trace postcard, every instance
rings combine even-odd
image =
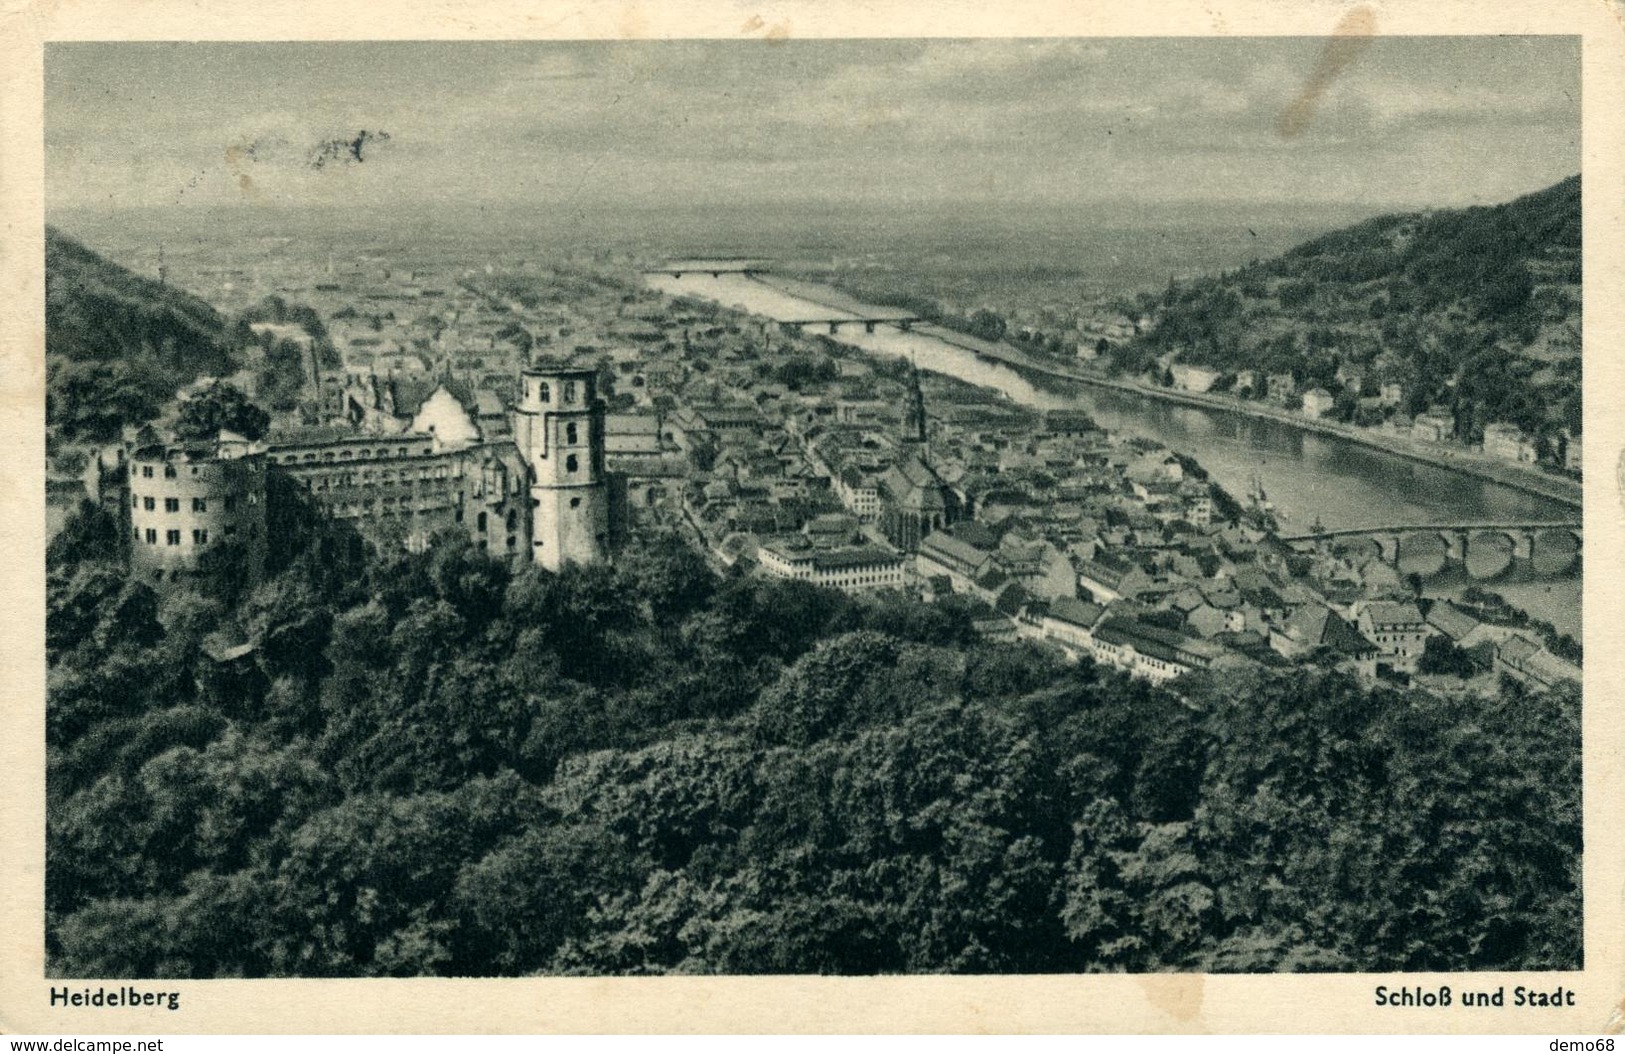
[[[710,4],[204,7],[161,1],[130,10],[73,2],[11,11],[3,75],[7,516],[0,1028],[12,1032],[1615,1032],[1625,985],[1621,623],[1625,418],[1620,409],[1624,38],[1605,4],[1169,4],[1133,14],[1109,5]]]

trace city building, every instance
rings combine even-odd
[[[1183,390],[1201,393],[1208,392],[1219,379],[1220,372],[1209,368],[1185,363],[1176,363],[1169,368],[1176,387]]]
[[[886,588],[900,588],[905,582],[905,556],[874,546],[858,546],[829,549],[816,547],[803,538],[775,539],[761,545],[756,556],[762,570],[777,577],[808,582],[854,593]]]
[[[1414,672],[1427,638],[1432,632],[1415,603],[1407,601],[1358,601],[1351,606],[1351,615],[1360,633],[1378,649],[1378,661],[1402,672]]]
[[[1137,677],[1161,684],[1195,670],[1209,668],[1224,652],[1223,648],[1213,643],[1185,636],[1177,632],[1143,624],[1131,619],[1108,616],[1092,629],[1091,653],[1097,662],[1111,664]]]
[[[1317,387],[1304,393],[1302,397],[1302,411],[1304,416],[1314,419],[1322,418],[1331,412],[1336,398],[1325,388]]]
[[[1519,463],[1533,463],[1536,459],[1536,450],[1533,441],[1516,425],[1505,423],[1491,423],[1484,427],[1483,452],[1487,455]]]
[[[1413,421],[1411,431],[1412,438],[1432,442],[1443,442],[1454,433],[1454,421],[1447,411],[1437,410],[1430,410],[1425,413],[1417,415]]]

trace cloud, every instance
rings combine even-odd
[[[1577,49],[1543,41],[1379,38],[1325,93],[1299,138],[1283,143],[1276,122],[1315,66],[1321,42],[1296,39],[740,41],[351,45],[74,45],[47,55],[47,159],[52,201],[114,198],[171,201],[181,184],[187,200],[241,200],[245,174],[264,200],[430,204],[450,196],[468,200],[619,199],[728,202],[862,194],[908,201],[996,196],[1081,201],[1108,194],[1174,199],[1219,193],[1291,195],[1330,188],[1353,198],[1389,195],[1419,184],[1394,175],[1423,158],[1463,193],[1578,169]],[[1439,155],[1438,144],[1466,139],[1495,148],[1473,173]],[[349,149],[363,129],[388,129],[393,139]]]

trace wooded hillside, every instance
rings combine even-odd
[[[1281,256],[1208,278],[1172,285],[1150,308],[1153,325],[1145,336],[1115,352],[1118,368],[1139,372],[1164,356],[1233,374],[1243,370],[1293,374],[1299,387],[1325,387],[1334,394],[1374,395],[1385,382],[1404,387],[1403,412],[1415,414],[1437,404],[1455,410],[1458,437],[1475,442],[1488,422],[1512,422],[1533,436],[1549,437],[1564,427],[1580,433],[1581,191],[1579,176],[1502,205],[1379,217],[1310,241]]]
[[[53,543],[49,583],[48,949],[52,976],[139,977],[591,974],[1569,969],[1581,965],[1579,692],[1505,689],[1493,702],[1378,686],[1314,667],[1177,681],[1177,693],[1033,647],[979,642],[965,610],[888,595],[857,599],[799,582],[715,578],[679,538],[643,539],[610,567],[512,570],[450,536],[428,553],[366,558],[330,530],[273,554],[273,579],[235,599],[182,591],[162,600],[104,559],[118,540],[109,520],[87,509]]]
[[[236,368],[236,350],[244,341],[210,305],[193,295],[133,273],[107,260],[52,227],[46,227],[46,349],[48,364],[47,422],[64,438],[111,439],[123,424],[151,418],[178,387],[202,375],[224,376]]]

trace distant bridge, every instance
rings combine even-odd
[[[921,317],[902,312],[886,312],[863,316],[844,314],[813,318],[776,320],[782,331],[797,332],[808,326],[826,326],[830,335],[836,335],[843,325],[863,325],[865,332],[874,333],[879,325],[894,325],[904,331],[909,331],[914,323],[922,321]]]
[[[738,275],[753,276],[769,272],[768,266],[756,261],[725,262],[698,262],[691,264],[678,263],[664,266],[643,269],[641,273],[647,275],[665,275],[680,280],[685,274],[696,275],[708,275],[713,278],[719,278],[723,275]]]
[[[1583,541],[1582,524],[1578,521],[1529,523],[1490,522],[1404,525],[1392,527],[1358,528],[1280,536],[1280,541],[1301,552],[1327,546],[1334,548],[1357,548],[1364,542],[1385,563],[1397,568],[1402,557],[1443,556],[1441,568],[1462,563],[1477,577],[1489,578],[1502,574],[1516,564],[1537,564],[1536,570],[1545,574],[1565,574],[1578,564]]]

